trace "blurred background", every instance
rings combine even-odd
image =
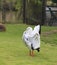
[[[0,0],[0,23],[13,23],[11,24],[18,23],[23,23],[35,25],[37,24],[46,25],[53,26],[51,25],[55,26],[56,25],[57,27],[57,0]]]

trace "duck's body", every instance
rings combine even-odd
[[[30,50],[31,53],[31,49],[33,54],[33,50],[38,50],[39,52],[40,46],[40,36],[39,32],[40,28],[40,25],[38,25],[34,27],[34,29],[33,31],[31,27],[29,27],[24,31],[23,35],[23,39],[26,45]]]

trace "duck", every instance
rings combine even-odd
[[[34,29],[31,28],[33,27],[27,27],[25,31],[23,32],[22,39],[26,46],[29,50],[29,54],[30,56],[34,56],[34,50],[37,50],[39,53],[40,49],[40,32],[39,34],[40,29],[40,25],[38,25],[34,27]]]

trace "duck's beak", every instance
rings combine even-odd
[[[40,48],[35,49],[39,52],[40,50]]]

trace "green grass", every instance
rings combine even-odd
[[[43,35],[42,33],[41,39],[42,37],[42,41],[44,41],[46,43],[52,44],[52,45],[56,44],[57,46],[57,27],[53,26],[49,27],[51,26],[43,26],[42,28],[42,32],[47,32],[49,34],[45,34]],[[56,32],[55,33],[55,31],[56,31]]]
[[[37,51],[33,52],[35,53],[35,56],[34,57],[30,57],[28,51],[29,53],[29,51],[25,45],[22,40],[22,36],[23,32],[26,28],[27,27],[30,25],[20,24],[7,24],[5,25],[6,27],[6,32],[0,32],[0,65],[57,65],[57,45],[52,46],[50,43],[52,42],[50,41],[54,42],[55,42],[55,41],[57,38],[57,34],[48,35],[48,37],[49,37],[47,41],[46,37],[47,36],[42,36],[41,34],[41,51],[38,53]],[[44,32],[49,31],[53,29],[57,29],[57,27],[47,27],[49,28],[48,30],[46,26],[43,26],[42,28],[42,32]],[[45,43],[47,42],[48,44]],[[33,25],[32,27],[34,27]]]

